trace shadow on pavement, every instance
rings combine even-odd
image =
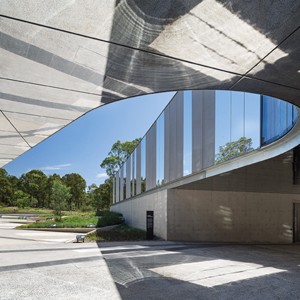
[[[282,246],[278,245],[231,245],[209,244],[157,244],[143,246],[143,243],[129,244],[123,244],[123,249],[121,245],[110,246],[98,244],[122,299],[128,300],[141,299],[277,299],[300,299],[300,245],[295,245]]]

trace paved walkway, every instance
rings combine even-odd
[[[29,231],[19,231],[12,229],[13,225],[0,219],[0,299],[99,299],[103,300],[118,299],[133,300],[162,299],[236,299],[300,299],[300,245],[274,245],[270,246],[254,245],[185,244],[168,242],[102,243],[98,245],[94,243],[64,243],[72,238],[75,234],[65,233],[56,233]]]
[[[6,220],[0,220],[0,299],[10,300],[27,299],[33,300],[37,299],[58,300],[62,299],[66,300],[73,299],[121,299],[110,274],[109,270],[96,243],[65,243],[75,237],[75,233],[69,233],[17,230],[12,228],[17,224],[10,223]]]

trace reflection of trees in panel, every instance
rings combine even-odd
[[[158,179],[156,185],[158,187],[162,186],[163,184],[164,186],[165,181],[164,183],[164,179],[160,179],[162,180]]]
[[[105,169],[108,176],[110,177],[115,176],[116,172],[120,169],[129,156],[134,150],[140,142],[142,138],[137,138],[132,141],[120,142],[119,140],[113,144],[113,145],[107,157],[100,164],[101,168]]]
[[[136,194],[136,179],[132,179],[130,182],[131,190],[131,197],[134,197]]]
[[[146,192],[146,178],[143,178],[142,176],[141,181],[141,192],[143,192],[141,193]]]
[[[224,146],[220,146],[219,149],[219,153],[217,153],[215,161],[217,162],[215,163],[219,163],[230,160],[249,152],[254,150],[252,147],[252,139],[250,138],[242,137],[238,139],[238,140],[226,143]]]
[[[124,178],[123,181],[123,199],[126,199],[126,178]]]

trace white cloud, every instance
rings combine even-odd
[[[55,170],[59,170],[64,169],[71,166],[73,164],[69,163],[66,163],[68,164],[63,164],[50,166],[42,167],[41,170],[49,170],[47,171]]]
[[[108,177],[106,173],[104,172],[105,173],[100,173],[95,176],[98,178],[107,178]]]

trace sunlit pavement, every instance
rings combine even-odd
[[[300,245],[224,245],[208,243],[198,244],[187,244],[157,241],[151,242],[102,243],[98,245],[94,243],[65,243],[73,238],[75,234],[67,233],[32,232],[14,230],[0,218],[0,299],[127,299],[230,299],[300,299]]]
[[[209,244],[169,244],[157,242],[142,248],[135,244],[124,249],[102,244],[101,250],[114,280],[117,286],[122,299],[230,299],[300,299],[300,245],[231,245]]]
[[[13,300],[22,299],[65,299],[120,299],[119,294],[104,260],[99,249],[95,243],[65,243],[75,238],[75,233],[69,233],[34,231],[24,231],[13,229],[16,224],[8,223],[8,220],[0,220],[0,299],[9,299]]]

